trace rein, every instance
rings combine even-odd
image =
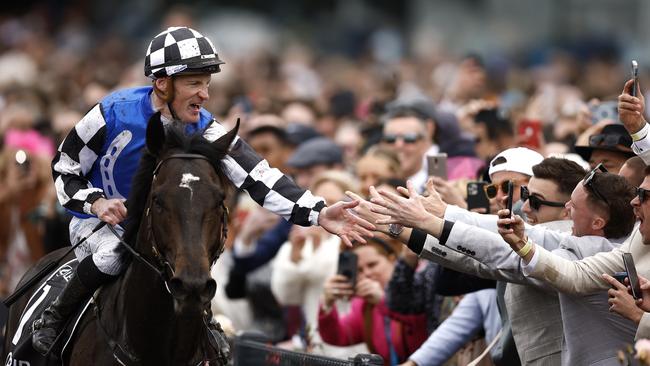
[[[165,257],[161,254],[153,229],[153,216],[150,211],[151,201],[151,195],[148,200],[145,216],[147,220],[147,231],[152,244],[151,251],[158,265],[152,263],[134,248],[125,242],[117,231],[110,225],[106,225],[109,229],[116,237],[121,245],[131,253],[135,259],[153,271],[163,282],[168,293],[172,294],[169,287],[168,282],[174,275],[174,268]],[[127,345],[114,340],[108,333],[101,320],[101,308],[96,300],[94,309],[99,327],[106,337],[115,359],[122,365],[128,366],[133,365],[140,365],[140,360],[129,350]],[[177,153],[169,156],[161,160],[154,169],[152,181],[152,186],[162,165],[166,162],[172,159],[201,159],[210,162],[208,158],[202,155],[185,153]],[[227,234],[227,225],[229,212],[223,200],[221,203],[223,213],[222,218],[222,230],[220,243],[226,242]],[[198,362],[195,366],[205,365],[209,365],[212,359],[207,359],[204,355],[204,359]],[[222,247],[220,252],[211,261],[212,266],[223,252],[224,248]],[[204,318],[203,321],[207,329],[207,324]]]

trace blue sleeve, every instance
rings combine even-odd
[[[289,232],[293,224],[281,219],[278,224],[261,236],[256,243],[255,251],[250,255],[238,257],[233,252],[234,265],[232,270],[238,273],[247,273],[251,272],[267,263],[274,258],[280,248],[288,239]]]
[[[468,342],[472,340],[475,335],[483,326],[483,315],[480,304],[476,293],[470,293],[462,299],[452,313],[429,337],[416,352],[411,355],[409,359],[417,363],[418,366],[433,365],[441,365],[449,359],[457,351]]]

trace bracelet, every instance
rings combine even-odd
[[[533,246],[533,245],[532,241],[528,237],[526,244],[516,252],[516,254],[523,258],[524,257],[532,250]]]
[[[644,127],[640,130],[635,133],[629,135],[632,137],[632,138],[634,142],[638,141],[646,137],[647,136],[650,129],[650,125],[647,123],[645,123]]]

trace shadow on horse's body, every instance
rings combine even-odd
[[[138,172],[134,178],[129,203],[129,218],[124,240],[161,272],[157,272],[142,261],[133,258],[125,273],[96,294],[94,312],[90,309],[84,314],[70,343],[66,365],[117,365],[116,354],[125,365],[197,365],[209,359],[215,366],[216,350],[209,344],[205,322],[205,312],[216,289],[216,284],[210,276],[210,267],[223,249],[223,226],[226,212],[223,203],[229,183],[221,171],[220,162],[236,135],[238,126],[215,142],[209,143],[200,136],[185,137],[181,132],[171,129],[165,134],[158,114],[153,116],[147,128],[147,151],[143,154]],[[12,306],[7,331],[7,346],[16,330],[23,309],[38,284]],[[60,250],[45,257],[23,277],[22,282],[62,254]]]

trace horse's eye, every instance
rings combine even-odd
[[[152,199],[154,207],[158,210],[160,210],[164,209],[164,205],[162,201],[159,196],[155,195],[154,195]]]

